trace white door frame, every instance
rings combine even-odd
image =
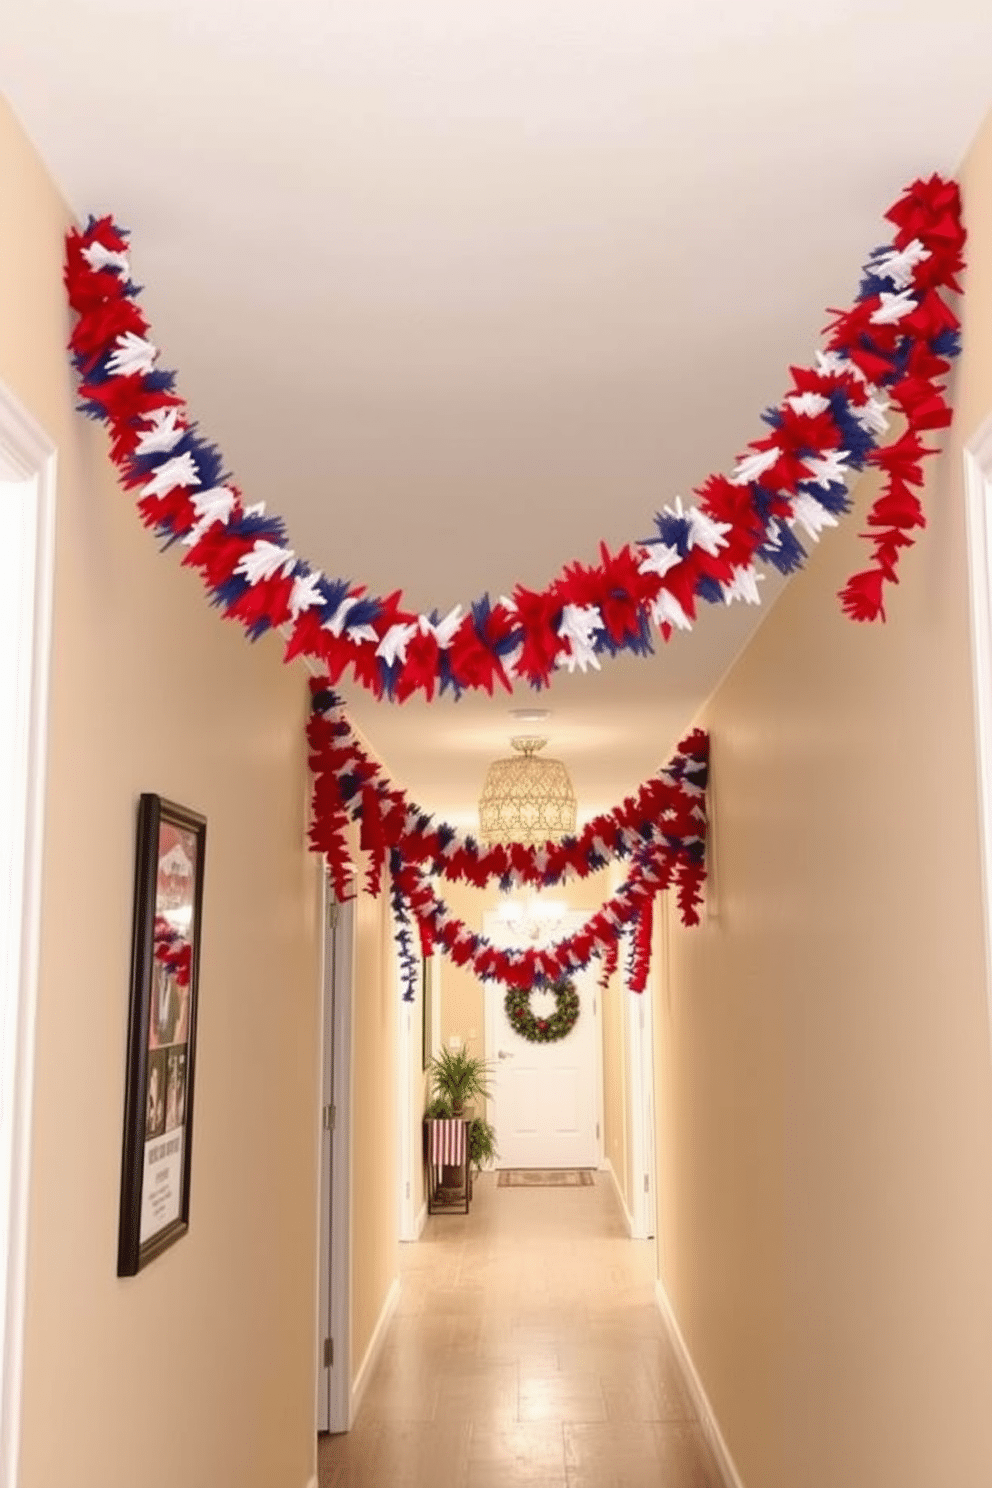
[[[418,1207],[414,1196],[415,1174],[423,1168],[423,1126],[419,1100],[415,1099],[418,1071],[422,1071],[423,1039],[423,1022],[425,1011],[429,1013],[427,1026],[431,1031],[431,1057],[436,1056],[439,1046],[439,998],[441,953],[436,950],[421,968],[430,968],[426,983],[422,974],[414,1002],[400,1001],[400,1013],[397,1024],[398,1090],[397,1112],[399,1164],[399,1239],[404,1242],[417,1242],[423,1231],[427,1214],[425,1197]],[[401,997],[402,977],[398,954],[394,960],[397,990],[396,995]],[[430,999],[430,1009],[425,1010],[422,1000],[426,994]]]
[[[597,1169],[604,1166],[603,1103],[603,1059],[601,999],[603,991],[598,984],[594,988],[591,1011],[594,1022],[593,1035],[595,1152]],[[494,1060],[497,1041],[497,998],[502,999],[505,995],[505,987],[487,980],[484,985],[485,1036],[485,1051],[487,1060]],[[502,924],[496,911],[485,911],[483,925],[485,935],[495,943]],[[569,909],[565,915],[566,925],[561,935],[570,934],[589,918],[589,912]],[[491,1097],[487,1104],[487,1119],[492,1123],[493,1115]]]
[[[319,1149],[318,1294],[317,1361],[318,1370],[317,1431],[345,1432],[351,1428],[351,1261],[350,1250],[352,1201],[351,1152],[352,1011],[354,978],[354,899],[338,904],[328,894],[326,873],[323,877],[323,920],[321,1068],[321,1128]],[[327,1339],[331,1341],[330,1357],[325,1351]]]
[[[413,1190],[411,1111],[413,1097],[411,1075],[415,1014],[421,1007],[422,989],[418,989],[416,1002],[401,1001],[397,1026],[398,1095],[396,1115],[398,1138],[399,1169],[398,1236],[400,1241],[412,1241],[418,1238],[414,1208]]]
[[[0,737],[0,1055],[0,1423],[0,1486],[16,1488],[19,1464],[28,1211],[31,1168],[32,1110],[39,948],[54,557],[56,457],[53,443],[7,390],[0,385],[0,500],[4,501],[6,582],[0,604],[0,694],[4,697]]]
[[[653,1017],[650,983],[641,993],[634,993],[623,985],[627,1100],[628,1107],[630,1202],[629,1206],[631,1238],[648,1239],[654,1236],[656,1223],[655,1204],[653,1054]]]
[[[964,470],[971,599],[973,685],[985,932],[986,982],[990,1046],[992,1054],[992,417],[988,418],[964,450]]]
[[[422,1013],[423,985],[417,986],[413,1002],[404,1001],[401,996],[402,974],[397,947],[393,958],[394,978],[393,994],[399,999],[399,1015],[397,1019],[397,1049],[398,1097],[396,1110],[399,1164],[398,1238],[405,1243],[419,1238],[413,1193],[413,1101],[412,1068],[415,1035],[418,1028],[417,1012]]]

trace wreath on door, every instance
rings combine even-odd
[[[524,1038],[532,1042],[545,1043],[560,1040],[568,1035],[577,1021],[580,1010],[580,1000],[573,981],[568,978],[562,978],[552,983],[539,982],[532,988],[511,988],[507,990],[504,1003],[506,1015],[512,1028]],[[530,1007],[531,991],[552,991],[556,999],[556,1010],[549,1018],[537,1018]]]

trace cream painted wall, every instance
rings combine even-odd
[[[64,345],[69,325],[60,282],[66,210],[11,116],[0,110],[0,375],[58,446],[57,555],[28,1273],[21,1488],[47,1488],[63,1480],[83,1488],[173,1488],[304,1486],[314,1468],[317,1057],[319,936],[316,869],[305,848],[305,691],[302,676],[282,665],[277,644],[250,645],[203,602],[195,577],[158,553],[111,476],[101,432],[77,417]],[[204,811],[208,824],[189,1234],[135,1278],[117,1280],[116,1260],[136,807],[141,790],[153,790]]]
[[[970,242],[955,431],[928,481],[929,532],[909,556],[885,626],[857,626],[844,619],[833,596],[866,552],[857,540],[867,500],[787,590],[700,719],[711,731],[716,898],[700,931],[670,925],[669,979],[658,992],[659,1137],[663,1281],[746,1488],[987,1487],[992,1459],[992,1091],[980,893],[961,446],[992,409],[992,127],[985,128],[963,174]]]
[[[468,968],[456,966],[449,958],[441,956],[439,966],[441,1023],[440,1042],[447,1047],[453,1037],[459,1039],[472,1054],[485,1057],[485,989]],[[461,918],[472,930],[482,933],[484,913],[496,906],[498,895],[488,890],[477,890],[466,884],[444,883],[442,896],[452,913]]]

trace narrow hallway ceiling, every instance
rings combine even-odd
[[[955,169],[991,102],[992,7],[977,0],[845,3],[813,8],[772,0],[712,8],[673,0],[538,0],[534,3],[291,0],[278,8],[244,0],[24,0],[7,10],[0,50],[0,85],[76,211],[112,212],[133,231],[134,269],[166,364],[247,496],[284,515],[294,547],[316,565],[430,609],[547,580],[562,563],[649,533],[654,512],[714,470],[727,470],[784,388],[788,365],[810,360],[828,307],[851,300],[865,253],[885,236],[880,215],[913,176]],[[548,696],[395,707],[356,697],[352,713],[395,775],[431,807],[469,820],[487,762],[519,728],[508,710],[546,702],[553,750],[566,758],[586,811],[610,804],[660,764],[765,611],[714,611],[648,663],[623,657],[594,675],[560,678]]]

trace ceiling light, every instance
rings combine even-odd
[[[523,896],[502,896],[497,906],[496,915],[501,924],[522,938],[533,942],[553,940],[564,924],[568,913],[568,906],[565,901],[545,897],[533,890]]]
[[[512,757],[496,760],[489,767],[479,804],[480,838],[484,845],[518,842],[530,845],[559,839],[574,834],[576,823],[576,798],[567,770],[560,760],[536,757],[548,740],[532,736],[511,738],[511,745],[517,753]]]

